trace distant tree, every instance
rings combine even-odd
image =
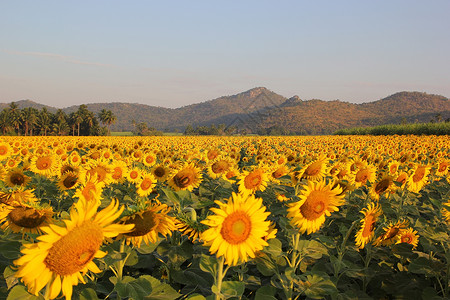
[[[111,110],[102,109],[98,115],[99,119],[102,124],[107,126],[108,130],[108,134],[110,134],[110,126],[115,123],[116,119],[117,119],[115,115],[113,114]]]
[[[17,135],[20,135],[21,118],[21,112],[18,106],[15,102],[11,102],[9,108],[9,113],[10,123],[16,130]]]

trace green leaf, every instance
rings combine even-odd
[[[295,249],[300,253],[302,257],[309,257],[315,259],[319,259],[324,255],[328,254],[328,249],[322,244],[321,243],[314,240],[300,240],[297,248]]]
[[[136,249],[137,251],[138,252],[142,254],[149,254],[153,252],[157,247],[161,241],[161,240],[155,243],[152,243],[148,245],[146,244],[142,244],[140,247]]]
[[[9,289],[18,283],[18,278],[14,276],[16,272],[9,266],[7,266],[4,271],[3,274],[4,279],[6,282],[8,289]]]
[[[334,284],[331,280],[318,276],[314,274],[315,275],[307,275],[307,281],[303,283],[305,288],[304,292],[307,297],[314,299],[323,299],[325,295],[329,295],[338,292]]]
[[[277,257],[281,255],[282,251],[282,245],[281,241],[275,238],[274,238],[267,241],[269,245],[268,246],[264,248],[264,252],[269,254],[273,257]]]
[[[430,260],[424,257],[419,257],[411,262],[408,267],[408,269],[411,273],[422,274],[427,274],[429,275],[433,273],[433,269],[432,269]]]
[[[217,273],[218,264],[217,259],[215,256],[210,256],[203,254],[202,253],[199,265],[201,270],[210,274],[215,278],[215,277]]]
[[[0,254],[5,258],[13,260],[18,258],[21,256],[20,249],[22,244],[20,242],[16,241],[1,241],[0,244]]]
[[[95,290],[91,288],[87,288],[83,290],[82,290],[80,294],[79,295],[79,300],[95,300],[99,299]]]
[[[132,250],[130,253],[130,254],[125,262],[125,265],[128,266],[132,266],[137,264],[139,260],[138,255],[136,252],[137,251]]]
[[[187,300],[206,300],[206,299],[203,295],[197,294],[193,294],[189,295],[186,299]]]
[[[19,285],[14,286],[7,296],[6,300],[42,300],[45,298],[41,296],[36,296],[29,293],[25,287],[26,286]]]
[[[262,275],[267,276],[275,275],[276,265],[269,256],[265,255],[254,259],[258,270]],[[281,257],[281,259],[283,259],[284,260],[285,259]]]
[[[275,287],[269,286],[262,286],[256,291],[254,300],[277,300],[277,298],[275,296],[277,290]]]
[[[121,281],[114,277],[110,278],[110,279],[115,285],[114,289],[121,298],[133,299],[135,300],[142,299],[152,291],[152,287],[150,282],[141,276],[140,278],[136,279],[129,276],[124,276]]]
[[[244,291],[245,287],[245,283],[240,281],[223,281],[222,284],[221,290],[221,294],[225,296],[225,298],[237,297],[241,297]]]
[[[166,300],[164,299],[170,300],[175,299],[181,296],[181,295],[168,284],[160,282],[159,280],[149,275],[144,275],[140,277],[140,279],[142,278],[150,282],[151,286],[151,293],[147,295],[144,299],[149,300]]]

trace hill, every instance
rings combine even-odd
[[[211,100],[174,109],[133,103],[99,103],[87,104],[88,109],[97,114],[102,109],[110,110],[118,117],[116,122],[110,129],[114,131],[129,131],[133,129],[133,121],[137,123],[145,122],[151,127],[166,131],[183,131],[188,125],[197,126],[208,126],[214,124],[223,124],[236,127],[247,132],[256,132],[275,126],[281,126],[293,133],[300,134],[330,134],[342,128],[371,126],[385,124],[396,124],[403,122],[431,121],[438,113],[443,120],[450,118],[450,102],[448,98],[442,96],[418,92],[400,92],[379,100],[367,103],[357,104],[337,100],[333,101],[325,101],[317,99],[303,100],[296,96],[287,98],[277,94],[263,87],[259,87],[235,95],[225,96]],[[40,109],[45,106],[52,113],[57,109],[28,100],[16,101],[20,108],[30,106]],[[67,113],[77,110],[79,106],[72,106],[62,109]],[[0,104],[1,110],[9,104]]]

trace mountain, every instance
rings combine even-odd
[[[133,129],[133,121],[137,123],[145,122],[150,126],[160,130],[173,131],[183,131],[187,125],[198,126],[209,126],[213,124],[223,124],[243,129],[248,132],[256,132],[275,126],[283,127],[293,133],[302,134],[329,134],[339,129],[358,126],[369,126],[392,123],[409,122],[428,122],[439,113],[443,121],[450,118],[450,102],[448,98],[442,96],[418,92],[400,92],[379,100],[360,104],[356,104],[337,100],[333,101],[325,101],[317,99],[303,100],[298,96],[287,98],[277,94],[263,87],[259,87],[235,95],[225,96],[211,100],[174,109],[133,103],[99,103],[87,104],[88,109],[97,114],[102,109],[111,110],[117,117],[116,123],[110,128],[114,131],[128,131]],[[53,113],[57,109],[28,100],[16,101],[20,108],[31,106],[39,109],[45,107]],[[67,113],[77,110],[79,106],[72,106],[62,109]],[[6,108],[9,104],[0,104],[0,109]]]

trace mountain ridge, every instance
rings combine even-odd
[[[187,125],[198,126],[206,126],[223,123],[227,126],[235,126],[253,132],[273,126],[282,126],[293,133],[302,134],[328,134],[339,129],[357,126],[369,126],[387,123],[397,123],[401,121],[428,121],[433,115],[440,114],[443,120],[450,117],[450,104],[449,99],[443,96],[418,92],[400,91],[379,100],[357,104],[339,100],[327,101],[318,99],[302,100],[298,95],[287,98],[276,93],[264,87],[258,87],[234,95],[224,96],[213,99],[176,108],[168,108],[137,103],[118,102],[104,103],[90,103],[85,105],[96,114],[102,109],[111,110],[117,117],[116,123],[110,127],[114,131],[127,131],[132,130],[133,123],[145,122],[150,126],[160,130],[171,131],[183,131]],[[59,109],[29,100],[21,100],[15,102],[21,108],[30,106],[40,109],[45,106],[49,111],[54,112]],[[61,109],[67,113],[75,111],[80,105],[74,105]],[[0,103],[0,109],[6,108],[10,104]]]

